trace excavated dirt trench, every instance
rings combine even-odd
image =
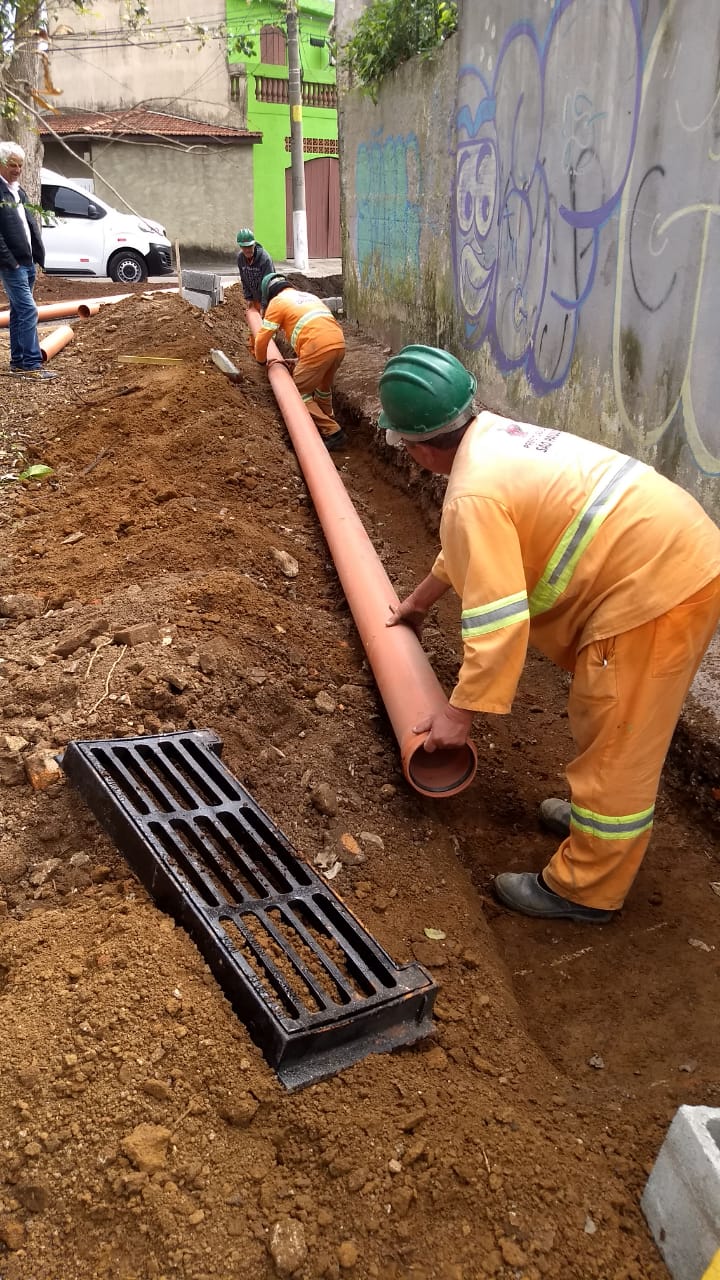
[[[492,875],[502,868],[541,867],[553,845],[536,827],[537,802],[560,788],[569,751],[565,676],[531,656],[512,716],[477,718],[479,769],[474,787],[449,802],[424,801],[405,786],[392,736],[264,373],[250,359],[240,297],[231,289],[224,306],[204,316],[172,296],[134,297],[77,326],[75,342],[53,361],[59,381],[40,387],[6,377],[0,382],[2,473],[43,461],[54,469],[43,483],[4,482],[1,493],[0,766],[0,1006],[3,1028],[0,1118],[0,1273],[4,1280],[120,1280],[380,1277],[384,1280],[539,1280],[657,1280],[665,1274],[637,1207],[647,1172],[678,1104],[720,1101],[718,1023],[713,995],[720,968],[720,879],[713,840],[677,790],[663,789],[652,848],[621,918],[604,930],[529,921],[501,911],[488,894]],[[38,749],[58,750],[71,738],[123,736],[195,727],[214,729],[225,740],[224,760],[306,859],[342,862],[332,886],[398,963],[419,959],[440,984],[435,1037],[410,1050],[372,1058],[296,1095],[284,1092],[184,933],[158,912],[76,794],[61,780],[38,792],[28,785],[24,762]],[[437,486],[376,444],[370,424],[384,352],[350,327],[337,395],[351,439],[337,466],[400,595],[424,573],[434,557]],[[449,691],[459,659],[457,605],[446,598],[425,638],[432,665]],[[208,351],[218,345],[240,364],[244,382],[235,389],[213,368]],[[124,649],[111,638],[121,627],[154,623],[146,641]],[[183,363],[153,366],[118,362],[126,354],[167,355]],[[285,577],[277,552],[297,560],[297,577]],[[58,295],[62,282],[44,279],[39,296]]]

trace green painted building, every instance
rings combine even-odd
[[[290,124],[285,0],[227,0],[227,20],[229,32],[253,36],[257,58],[230,63],[231,93],[239,102],[246,95],[248,130],[262,132],[262,142],[253,148],[254,234],[276,261],[293,256],[292,235]],[[302,114],[309,258],[340,257],[340,203],[336,71],[328,30],[334,16],[334,0],[297,0],[302,89]]]

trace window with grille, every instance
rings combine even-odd
[[[287,45],[286,36],[280,27],[265,24],[260,31],[260,59],[264,64],[283,66],[287,61]]]

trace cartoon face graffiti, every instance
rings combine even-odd
[[[455,182],[455,253],[459,297],[467,324],[473,329],[479,325],[489,301],[497,256],[496,215],[498,174],[496,148],[491,138],[481,138],[458,147]]]

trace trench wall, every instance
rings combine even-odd
[[[376,105],[355,89],[341,99],[344,294],[347,313],[394,349],[411,340],[447,346],[479,376],[484,402],[502,411],[595,438],[646,460],[693,492],[715,519],[720,521],[720,72],[720,8],[709,0],[490,0],[464,5],[460,31],[430,58],[406,64],[385,82]]]

